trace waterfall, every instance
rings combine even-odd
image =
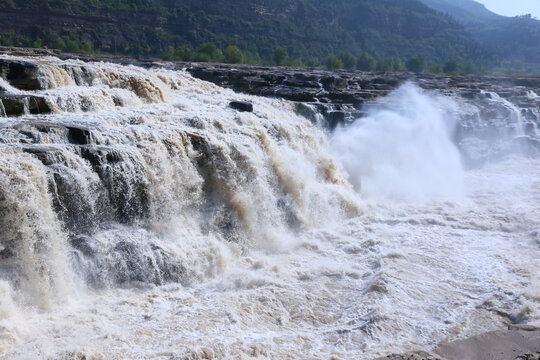
[[[540,159],[532,152],[538,139],[538,115],[530,101],[521,106],[512,96],[527,93],[522,89],[499,94],[484,92],[427,91],[410,82],[356,112],[367,115],[331,132],[310,105],[237,93],[194,78],[184,71],[65,60],[49,57],[23,58],[0,56],[18,66],[18,79],[0,84],[5,117],[0,118],[0,358],[97,359],[133,358],[178,359],[299,358],[375,358],[416,348],[429,352],[438,343],[505,328],[510,324],[538,324],[539,229]],[[232,100],[252,103],[253,111],[240,111],[230,106]]]
[[[49,300],[74,281],[81,281],[91,287],[108,287],[136,282],[161,284],[173,281],[187,284],[211,276],[224,266],[231,248],[253,248],[271,251],[291,247],[295,232],[357,214],[361,210],[356,196],[330,153],[325,132],[295,113],[293,105],[284,101],[249,97],[192,78],[185,73],[161,69],[149,70],[102,63],[92,64],[48,58],[37,62],[40,90],[28,91],[24,94],[42,96],[54,111],[52,115],[24,115],[0,128],[2,170],[0,174],[0,243],[2,250],[1,278],[7,281],[27,295],[28,303],[46,307]],[[227,105],[236,98],[253,102],[254,113],[240,113]]]

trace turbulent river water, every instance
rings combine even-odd
[[[439,343],[502,328],[514,323],[540,324],[540,158],[514,153],[466,170],[451,133],[465,107],[457,100],[423,91],[412,84],[404,85],[355,123],[331,133],[296,113],[294,103],[239,94],[193,78],[181,71],[37,58],[41,90],[25,92],[0,83],[12,93],[42,95],[55,113],[0,118],[0,359],[182,359],[317,358],[370,359],[393,352],[432,348]],[[253,102],[254,113],[237,111],[228,106],[233,99]],[[522,128],[518,109],[511,126]]]

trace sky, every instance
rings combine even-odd
[[[530,14],[539,19],[540,19],[540,0],[475,0],[483,4],[490,10],[496,13],[507,16],[513,16],[526,14]]]

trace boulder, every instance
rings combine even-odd
[[[253,104],[249,102],[243,101],[233,101],[228,105],[232,108],[243,112],[253,112]]]

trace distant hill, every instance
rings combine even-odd
[[[420,0],[425,4],[443,13],[448,14],[456,19],[468,30],[481,46],[494,53],[504,60],[524,63],[524,65],[538,69],[540,64],[540,20],[535,19],[529,15],[514,17],[507,17],[498,15],[488,10],[481,4],[472,0]]]
[[[476,23],[479,21],[490,21],[500,19],[504,17],[490,11],[482,4],[473,0],[420,0],[421,2],[443,13],[449,14],[458,20],[463,23]]]
[[[292,56],[304,59],[311,57],[322,57],[341,51],[349,51],[357,56],[366,51],[377,57],[396,57],[406,59],[417,54],[424,54],[428,59],[443,63],[448,60],[486,61],[488,54],[457,21],[436,11],[417,0],[179,0],[0,0],[0,45],[26,45],[60,47],[73,51],[98,49],[105,52],[142,56],[161,56],[171,45],[177,47],[185,44],[194,47],[206,42],[212,42],[222,49],[232,44],[254,55],[269,58],[276,46],[284,46]]]

